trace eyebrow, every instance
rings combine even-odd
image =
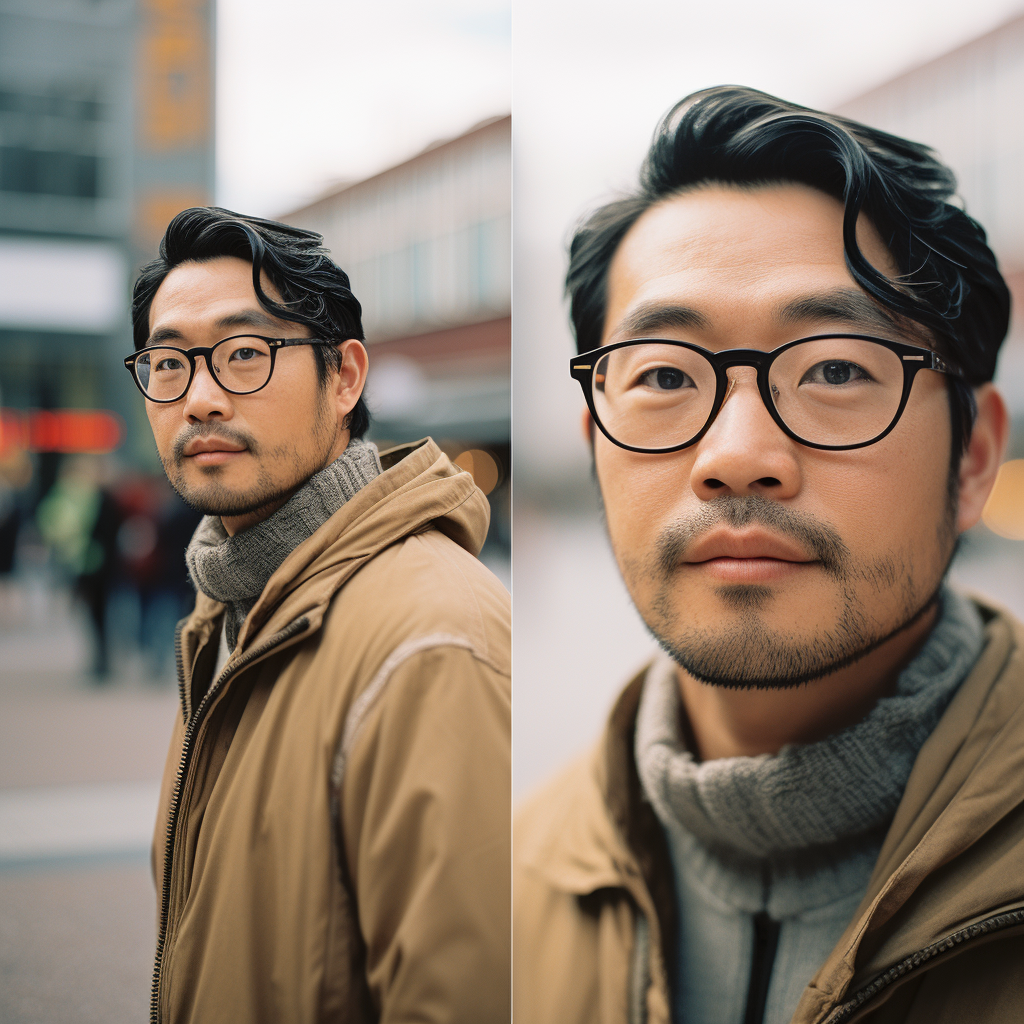
[[[215,328],[219,330],[240,327],[279,328],[279,322],[264,311],[257,309],[249,309],[226,315],[215,322]],[[150,346],[169,341],[184,340],[184,335],[178,328],[171,326],[159,328],[151,333],[145,345]]]
[[[840,322],[846,326],[866,330],[898,331],[902,334],[908,334],[907,328],[899,317],[880,306],[864,293],[856,289],[840,287],[831,291],[801,297],[786,303],[774,313],[774,320],[782,326],[797,326],[814,321]],[[709,317],[698,309],[683,304],[651,302],[641,305],[627,314],[616,328],[615,334],[638,336],[651,335],[667,328],[690,330],[706,330],[712,326]]]
[[[838,288],[829,292],[802,297],[787,303],[776,312],[775,317],[780,324],[797,326],[810,321],[839,321],[852,326],[872,330],[898,331],[906,333],[900,318],[886,310],[861,291],[851,288]]]
[[[705,329],[711,326],[707,316],[695,308],[680,304],[647,303],[640,306],[628,314],[617,326],[616,333],[640,335],[659,331],[666,328],[689,329]]]

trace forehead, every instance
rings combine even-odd
[[[202,262],[186,262],[178,265],[169,272],[157,290],[150,307],[149,324],[150,332],[166,327],[199,329],[208,324],[242,310],[262,310],[252,282],[252,264],[240,258],[225,256]],[[265,274],[261,272],[261,285],[265,293],[274,300],[281,296]]]
[[[784,184],[750,188],[716,185],[698,187],[647,209],[624,237],[608,270],[605,340],[611,340],[617,328],[637,308],[664,303],[684,304],[700,311],[711,326],[727,330],[775,310],[793,299],[856,286],[845,262],[842,237],[843,205],[837,200],[805,185]],[[862,217],[857,226],[857,239],[868,261],[889,276],[897,274],[892,258],[869,221]]]

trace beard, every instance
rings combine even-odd
[[[649,613],[642,616],[651,634],[671,658],[697,680],[724,688],[789,689],[838,671],[868,654],[917,621],[937,602],[940,587],[955,550],[955,529],[948,513],[939,528],[940,542],[950,550],[940,577],[923,587],[915,579],[914,565],[905,557],[890,555],[865,564],[856,564],[843,540],[831,526],[759,495],[741,497],[727,496],[709,501],[696,516],[671,526],[660,536],[654,557],[642,566],[623,566],[631,591],[638,574],[657,583]],[[762,614],[777,594],[767,585],[723,584],[714,588],[715,595],[736,614],[717,628],[686,627],[676,604],[675,585],[680,562],[697,538],[722,523],[739,528],[754,522],[796,539],[817,559],[818,568],[832,580],[838,593],[838,613],[833,625],[809,638],[768,626]],[[888,622],[880,623],[867,613],[870,596],[895,598],[895,609]]]
[[[206,421],[187,425],[177,437],[168,456],[161,459],[168,480],[172,487],[191,508],[205,515],[230,517],[248,515],[282,503],[313,475],[328,464],[336,436],[327,414],[326,403],[320,402],[312,436],[304,446],[293,442],[269,448],[247,432],[220,421]],[[186,480],[184,450],[192,440],[215,435],[243,447],[255,463],[253,476],[242,489],[228,487],[220,479],[222,466],[199,468],[204,480],[200,485]],[[267,465],[289,466],[290,472],[284,480],[274,478]]]

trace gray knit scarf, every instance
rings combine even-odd
[[[698,763],[684,746],[680,721],[681,699],[672,661],[663,656],[648,673],[636,722],[636,761],[645,793],[665,827],[681,826],[708,848],[743,862],[848,844],[885,830],[894,815],[919,750],[980,655],[983,645],[983,623],[975,605],[946,587],[941,593],[941,615],[922,649],[899,676],[894,695],[881,699],[862,722],[816,743],[787,745],[776,755],[725,758]]]
[[[229,651],[234,648],[242,624],[274,573],[292,550],[307,539],[364,486],[381,473],[381,465],[375,445],[353,438],[340,458],[315,474],[279,509],[265,520],[231,537],[227,535],[219,516],[204,516],[186,551],[186,563],[194,586],[211,598],[227,605],[224,622]]]

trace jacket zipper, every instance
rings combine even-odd
[[[272,649],[308,627],[308,620],[304,615],[244,655],[238,662],[222,671],[221,675],[209,688],[187,724],[182,753],[171,798],[168,816],[158,938],[152,984],[150,1017],[152,1024],[159,1024],[159,996],[160,978],[167,931],[173,857],[173,843],[180,806],[181,791],[192,755],[192,743],[211,701],[220,691],[230,678]],[[180,623],[175,644],[183,709],[185,684]]]
[[[182,643],[182,635],[185,623],[189,621],[187,617],[178,622],[175,630],[174,647],[175,659],[178,677],[178,683],[180,704],[185,721],[187,722],[187,704],[185,698],[185,680]]]
[[[857,992],[853,997],[834,1009],[823,1024],[842,1024],[869,1001],[894,982],[941,954],[956,946],[1007,928],[1024,924],[1024,908],[996,915],[954,932],[945,938],[909,956],[886,971]]]

